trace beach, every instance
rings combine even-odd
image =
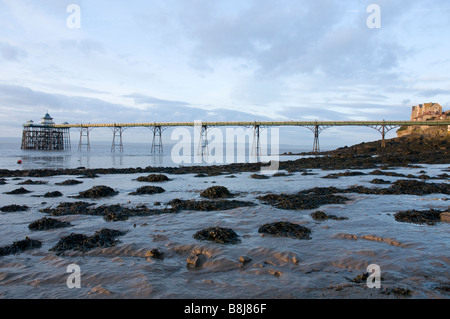
[[[180,167],[80,168],[0,170],[1,223],[0,297],[4,299],[27,298],[128,299],[133,298],[170,299],[288,299],[357,298],[396,299],[400,298],[439,299],[449,297],[450,225],[447,219],[450,199],[448,150],[437,147],[433,158],[426,157],[426,152],[401,156],[392,151],[376,157],[359,146],[318,156],[280,162],[278,174],[262,175],[260,163]],[[370,288],[368,265],[377,265],[379,288]],[[305,232],[303,237],[297,232],[284,232],[288,226]],[[221,237],[210,229],[226,231],[226,237]],[[271,233],[263,230],[280,225],[284,226]],[[36,222],[47,227],[29,227]],[[55,220],[56,227],[43,223]]]

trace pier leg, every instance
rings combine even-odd
[[[113,140],[111,148],[111,152],[115,152],[116,145],[115,140],[117,134],[119,134],[119,148],[120,152],[123,152],[123,144],[122,135],[124,128],[123,128],[119,126],[114,126],[113,129]]]
[[[385,123],[384,119],[383,122],[379,124],[375,125],[367,125],[367,126],[375,129],[380,132],[382,138],[381,141],[381,148],[384,149],[386,145],[385,137],[388,132],[395,128],[400,127],[400,125],[385,124]]]
[[[253,127],[254,135],[252,149],[252,156],[256,156],[257,160],[261,155],[260,144],[260,125],[256,125]]]
[[[198,155],[204,156],[208,156],[209,154],[208,141],[207,132],[208,128],[206,125],[202,125],[201,130],[199,146]]]
[[[155,127],[151,127],[151,128],[153,132],[153,138],[152,142],[151,153],[154,154],[158,153],[161,154],[163,153],[162,134],[162,130],[161,126],[153,126]]]
[[[81,151],[83,145],[86,145],[86,150],[89,151],[90,151],[90,143],[89,136],[90,128],[88,127],[80,127],[80,138],[78,148],[79,151]],[[83,143],[83,136],[87,137],[86,138],[86,143]]]
[[[320,152],[319,139],[319,125],[315,125],[314,130],[314,136],[313,149],[313,153],[317,153]]]

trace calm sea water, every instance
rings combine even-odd
[[[141,143],[128,143],[124,144],[124,149],[121,153],[117,147],[113,153],[111,149],[111,142],[91,142],[91,148],[88,152],[84,146],[82,151],[79,152],[77,143],[72,143],[72,149],[64,151],[47,151],[25,150],[20,149],[21,143],[20,139],[0,139],[0,169],[38,169],[45,168],[49,169],[85,167],[88,168],[117,168],[140,167],[154,166],[161,167],[171,167],[195,165],[206,165],[211,164],[218,165],[245,162],[251,162],[257,160],[252,154],[251,147],[247,146],[239,148],[235,147],[233,156],[228,156],[225,148],[222,152],[222,156],[215,155],[213,151],[202,159],[195,150],[191,146],[191,156],[185,157],[177,157],[171,153],[174,145],[165,145],[163,154],[151,154],[151,144]],[[300,156],[277,156],[285,152],[291,152],[292,148],[288,146],[280,146],[279,151],[271,158],[275,160],[289,160],[300,158]],[[310,151],[305,149],[296,149],[295,152]],[[19,160],[23,161],[19,166],[18,162]],[[261,161],[265,162],[264,157]]]

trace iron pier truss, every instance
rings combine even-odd
[[[450,120],[434,120],[432,121],[259,121],[237,122],[202,122],[198,121],[190,122],[128,123],[94,124],[41,124],[27,123],[23,125],[22,149],[29,150],[66,150],[71,149],[69,129],[71,128],[78,129],[80,133],[79,138],[78,150],[86,149],[90,151],[90,131],[95,128],[111,128],[113,132],[113,137],[111,151],[115,152],[117,147],[121,153],[124,149],[122,136],[125,129],[136,127],[148,127],[152,132],[152,143],[151,150],[152,154],[163,152],[162,133],[166,128],[183,126],[186,127],[201,127],[199,148],[199,152],[203,154],[208,151],[208,142],[207,133],[209,128],[214,127],[242,127],[253,128],[253,152],[260,153],[260,132],[263,128],[272,127],[298,126],[310,129],[314,135],[313,147],[312,151],[316,153],[320,151],[319,142],[319,134],[325,129],[336,126],[363,126],[375,129],[381,134],[381,146],[385,147],[385,136],[390,130],[404,126],[441,126],[450,128]]]

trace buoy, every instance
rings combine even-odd
[[[22,160],[19,159],[17,162],[17,164],[22,164]]]

